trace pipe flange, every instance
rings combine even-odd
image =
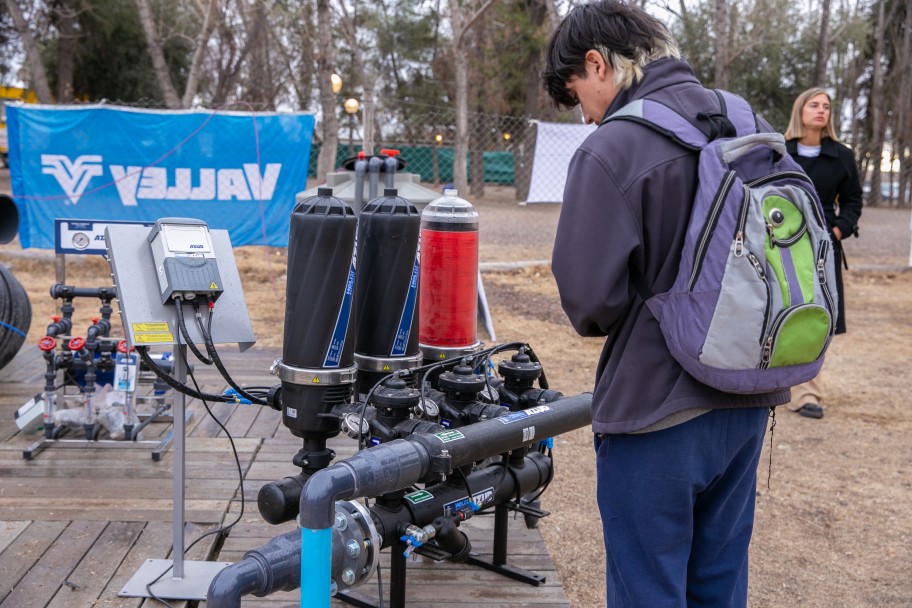
[[[350,501],[337,501],[335,505],[336,509],[344,511],[357,522],[357,527],[364,539],[370,541],[370,546],[365,548],[368,552],[367,560],[363,568],[356,575],[356,580],[350,584],[343,585],[348,588],[358,586],[367,581],[376,570],[380,557],[380,548],[382,544],[382,538],[373,522],[370,511],[355,499]]]
[[[339,369],[327,368],[300,368],[283,363],[280,359],[276,359],[270,368],[270,372],[284,382],[305,386],[339,385],[354,384],[357,378],[357,365]]]
[[[409,369],[420,366],[423,360],[424,354],[420,353],[411,356],[395,357],[374,357],[357,353],[354,354],[354,360],[359,370],[371,372],[376,372],[391,373],[396,371]]]
[[[419,347],[425,360],[440,362],[445,360],[474,354],[481,350],[483,343],[479,340],[468,346],[456,347],[442,347],[423,344],[419,344]]]

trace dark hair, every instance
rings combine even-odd
[[[569,108],[578,104],[577,100],[567,89],[565,84],[572,76],[585,76],[585,55],[590,49],[600,52],[614,71],[617,84],[626,89],[642,78],[642,68],[661,57],[680,57],[677,46],[664,24],[643,9],[619,0],[601,0],[575,7],[563,20],[553,34],[548,44],[545,68],[541,75],[543,86],[555,103]]]

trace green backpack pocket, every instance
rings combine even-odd
[[[777,367],[809,363],[817,360],[829,341],[831,328],[831,316],[824,307],[814,304],[803,304],[783,310],[774,322],[763,349],[762,367]]]

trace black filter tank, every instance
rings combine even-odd
[[[399,196],[396,189],[386,188],[383,196],[373,199],[361,210],[358,229],[360,254],[356,292],[356,335],[355,358],[358,368],[358,392],[365,396],[375,384],[390,373],[419,365],[422,357],[418,342],[418,290],[420,259],[420,214],[412,203]]]
[[[332,417],[326,416],[334,406],[351,400],[357,369],[354,364],[355,314],[354,290],[357,249],[357,218],[350,207],[332,194],[332,188],[319,188],[317,196],[300,201],[291,214],[288,253],[285,324],[282,359],[273,364],[273,373],[283,381],[281,398],[283,422],[295,436],[318,442],[312,448],[318,448],[320,442],[339,433],[339,423]]]

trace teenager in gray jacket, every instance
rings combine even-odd
[[[756,471],[770,408],[789,402],[789,391],[754,395],[725,394],[696,381],[684,371],[668,351],[657,322],[636,292],[636,276],[656,294],[669,290],[675,279],[696,188],[697,154],[649,128],[627,121],[614,121],[599,127],[581,146],[571,161],[551,264],[566,314],[581,336],[606,336],[595,379],[592,414],[597,456],[598,494],[606,550],[608,606],[615,607],[746,606],[748,549],[754,518]],[[635,99],[647,98],[665,104],[708,133],[720,108],[717,95],[700,84],[663,24],[638,7],[611,0],[576,6],[551,37],[542,80],[553,101],[568,107],[580,105],[585,122],[595,124]],[[772,130],[758,119],[758,130]]]

